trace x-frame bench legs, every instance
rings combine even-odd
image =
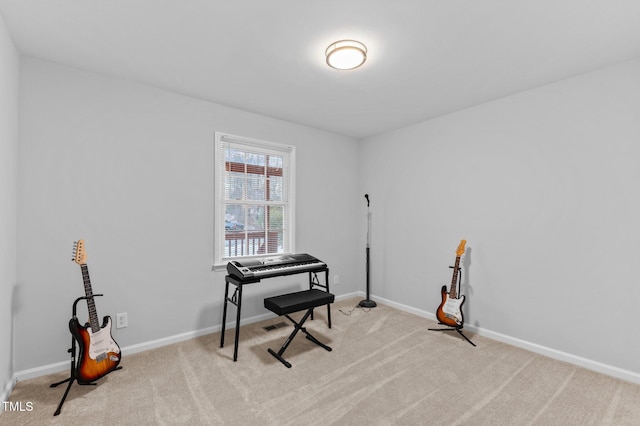
[[[282,357],[283,354],[291,342],[299,331],[305,333],[307,339],[324,348],[325,350],[330,351],[333,349],[319,341],[304,328],[303,325],[304,323],[313,312],[313,308],[307,310],[307,311],[299,322],[297,322],[288,315],[286,313],[284,316],[294,323],[294,329],[288,337],[280,349],[277,353],[269,347],[268,352],[276,358],[288,368],[291,368],[291,364]]]

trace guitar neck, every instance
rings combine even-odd
[[[454,269],[451,284],[450,286],[449,297],[455,299],[457,298],[457,282],[459,269],[459,265],[461,256],[457,256],[456,259],[455,264],[453,268]]]
[[[80,264],[81,268],[83,280],[85,291],[85,295],[87,298],[87,303],[89,315],[89,322],[93,333],[100,331],[100,326],[96,309],[89,275],[88,268],[86,264]]]

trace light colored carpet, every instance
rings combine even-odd
[[[324,308],[316,310],[316,319],[307,321],[307,328],[321,341],[334,348],[329,352],[298,335],[283,356],[294,365],[289,370],[267,352],[269,347],[277,351],[292,329],[290,325],[267,332],[261,327],[288,320],[280,317],[242,327],[238,362],[232,362],[234,329],[227,331],[225,348],[219,348],[219,333],[124,357],[121,370],[112,372],[93,386],[73,385],[60,415],[52,417],[66,385],[51,389],[48,384],[66,378],[66,372],[17,383],[9,401],[33,404],[33,412],[5,412],[0,415],[1,425],[87,424],[98,425],[264,425],[328,425],[638,425],[640,421],[640,386],[610,377],[469,333],[464,333],[478,345],[474,348],[455,333],[428,331],[437,324],[429,320],[382,305],[370,310],[355,309],[358,300],[350,299],[332,305],[333,328],[327,329]]]

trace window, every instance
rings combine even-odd
[[[294,205],[293,201],[294,187],[294,147],[255,140],[216,132],[215,139],[215,209],[214,261],[215,265],[221,265],[234,258],[243,257],[266,257],[293,252],[294,230]]]

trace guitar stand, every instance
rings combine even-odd
[[[455,327],[439,328],[430,328],[427,330],[434,331],[455,331],[459,334],[469,343],[473,346],[476,347],[476,345],[468,338],[462,333],[463,325],[460,325]],[[458,294],[460,294],[461,282],[461,278],[462,274],[458,274]],[[454,268],[454,266],[450,266],[450,268]],[[463,268],[458,268],[459,271]],[[445,325],[444,324],[439,322],[439,324]]]
[[[55,417],[60,414],[63,405],[74,381],[77,381],[79,385],[89,386],[90,385],[96,385],[96,383],[82,383],[76,380],[76,340],[72,335],[72,341],[71,348],[67,352],[71,354],[70,377],[61,381],[51,384],[50,389],[64,383],[69,383],[62,398],[54,414]],[[77,298],[73,304],[72,311],[72,320],[77,320],[77,303],[81,300],[86,300],[92,298],[92,297],[103,296],[103,294],[96,294],[90,297],[86,296]],[[123,367],[119,366],[115,370],[121,369]]]
[[[473,346],[477,346],[468,338],[463,334],[461,330],[462,330],[463,326],[457,326],[459,327],[451,328],[430,328],[427,330],[434,331],[455,331],[461,335],[465,340]],[[438,323],[441,324],[443,323]]]

